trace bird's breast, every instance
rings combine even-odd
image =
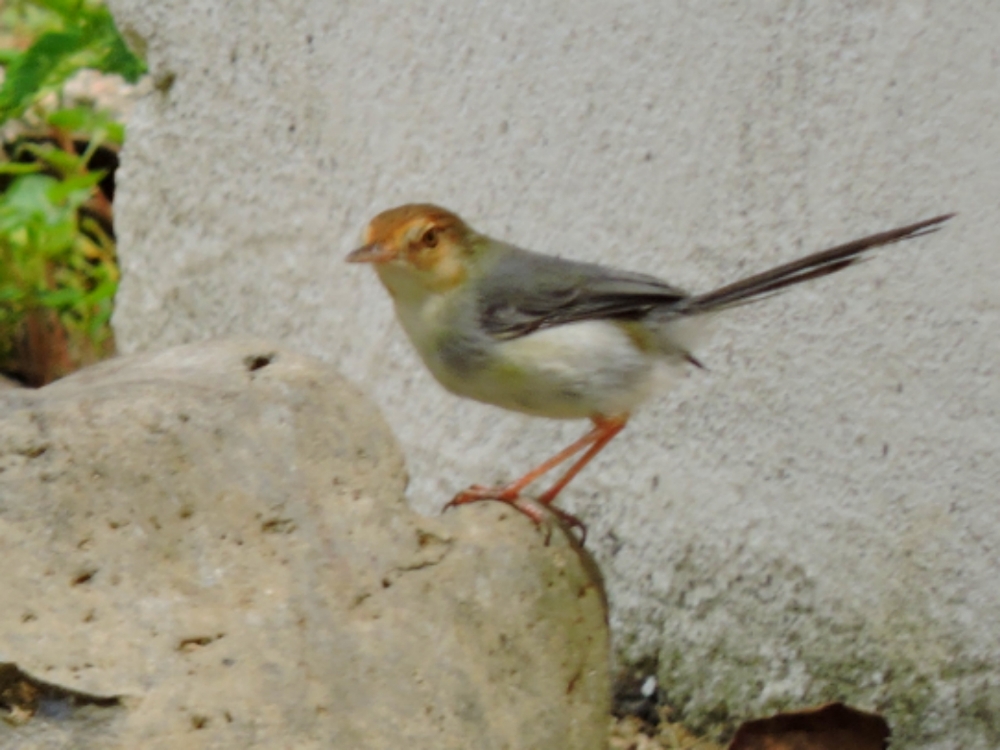
[[[571,419],[628,413],[650,395],[659,365],[659,357],[641,349],[627,330],[613,321],[595,320],[574,323],[546,328],[518,338],[494,342],[488,362],[475,377],[460,384],[468,396],[509,409],[550,418]]]
[[[497,339],[478,328],[475,316],[445,298],[426,301],[416,309],[397,310],[401,323],[433,376],[449,391],[465,397],[523,413],[551,418],[572,419],[627,413],[650,395],[663,357],[642,347],[628,325],[608,320],[589,320],[545,328],[513,339]]]

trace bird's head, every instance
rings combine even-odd
[[[382,212],[372,219],[364,232],[363,245],[347,255],[347,262],[373,264],[383,283],[393,296],[445,292],[461,284],[468,276],[475,253],[477,235],[455,214],[443,208],[428,204],[408,204]]]

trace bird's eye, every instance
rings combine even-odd
[[[437,246],[439,238],[437,228],[432,227],[425,231],[421,238],[421,243],[424,247],[433,248]]]

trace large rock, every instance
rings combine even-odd
[[[549,543],[526,519],[496,506],[469,507],[441,518],[421,518],[401,498],[406,479],[399,451],[377,410],[331,370],[283,348],[259,341],[213,342],[111,361],[40,390],[0,394],[0,662],[1,748],[434,748],[604,748],[608,718],[607,638],[601,585],[585,556],[558,530]]]
[[[953,209],[960,215],[940,234],[889,248],[862,266],[720,319],[713,342],[698,352],[708,367],[644,410],[560,499],[592,525],[589,544],[607,577],[618,653],[628,661],[655,660],[670,703],[703,726],[785,706],[840,700],[886,711],[907,747],[1000,748],[1000,588],[996,584],[1000,538],[1000,324],[997,198],[1000,193],[1000,3],[951,1],[862,3],[718,2],[539,3],[527,0],[402,3],[295,0],[243,3],[215,0],[110,0],[124,28],[145,47],[156,85],[129,125],[115,208],[124,273],[114,321],[118,343],[129,352],[238,331],[266,335],[335,363],[390,415],[413,477],[407,498],[425,512],[466,484],[510,478],[580,435],[585,426],[545,424],[453,398],[432,382],[393,319],[388,298],[369,270],[342,264],[372,213],[402,202],[431,199],[456,210],[480,229],[535,249],[652,273],[699,290],[825,245]]]

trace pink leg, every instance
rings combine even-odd
[[[586,534],[586,527],[578,518],[551,505],[556,496],[612,438],[622,430],[627,422],[628,415],[610,418],[596,416],[592,418],[595,427],[580,439],[518,479],[506,485],[495,487],[486,487],[475,485],[457,494],[444,508],[485,500],[501,501],[509,504],[528,517],[538,526],[543,522],[544,516],[539,504],[546,507],[567,524],[581,529],[583,539]],[[535,501],[525,501],[520,494],[523,489],[540,477],[586,448],[585,452],[555,484]]]
[[[612,418],[594,418],[595,428],[591,435],[597,433],[591,446],[581,458],[577,460],[553,486],[537,499],[543,505],[549,506],[560,492],[626,425],[628,416]]]

